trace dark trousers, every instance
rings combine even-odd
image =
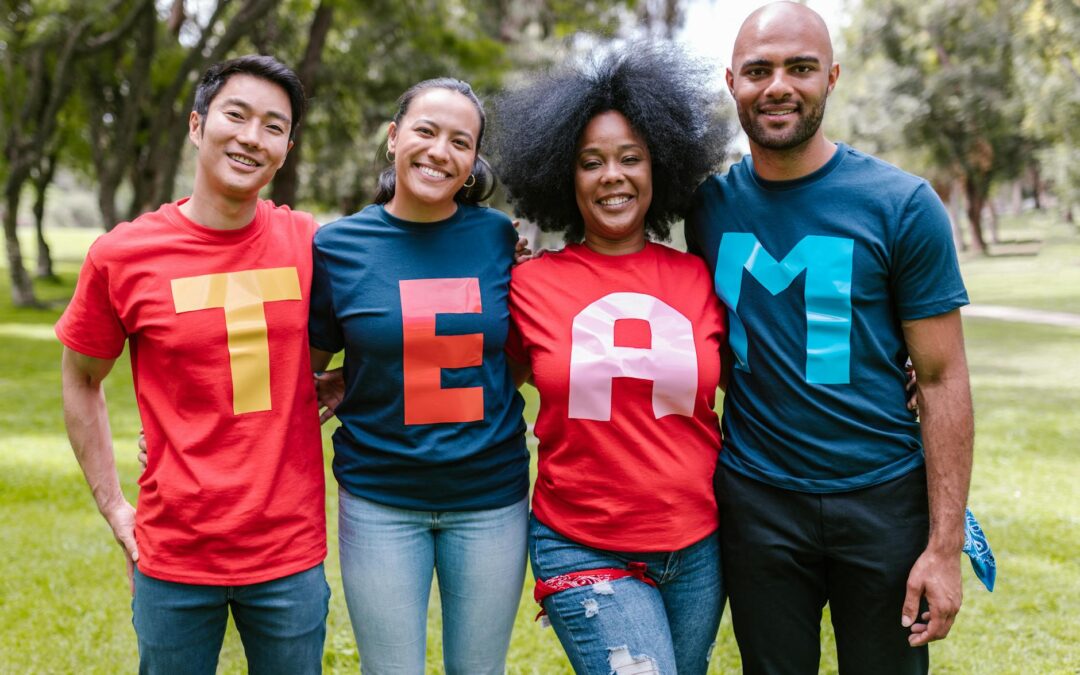
[[[717,497],[720,507],[723,572],[728,589],[734,630],[740,650],[744,673],[788,673],[801,675],[818,672],[820,653],[820,626],[823,606],[829,603],[836,640],[840,673],[927,673],[928,648],[911,648],[906,640],[911,631],[901,626],[901,614],[908,572],[927,544],[929,521],[925,470],[921,468],[884,484],[845,493],[813,494],[784,490],[747,478],[721,465],[716,474]]]

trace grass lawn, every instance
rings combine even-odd
[[[965,566],[966,603],[949,639],[931,648],[935,673],[1076,673],[1080,668],[1074,613],[1080,605],[1080,495],[1074,485],[1080,470],[1077,441],[1080,431],[1080,330],[970,319],[965,324],[977,419],[977,454],[970,502],[989,535],[1000,567],[997,592],[988,594]],[[0,269],[0,526],[0,673],[107,673],[136,671],[137,655],[121,555],[96,510],[67,442],[62,423],[58,366],[60,350],[51,330],[60,310],[18,310],[11,308],[6,270]],[[1046,243],[1037,257],[965,260],[964,270],[974,302],[1080,312],[1080,236],[1064,226],[1029,218],[1015,227],[1035,228]],[[139,427],[126,355],[106,382],[122,484],[133,502],[136,490],[135,437]],[[570,672],[553,632],[531,622],[536,610],[526,585],[510,655],[512,673]],[[357,656],[342,597],[336,549],[332,542],[327,570],[333,592],[324,662],[327,672],[356,672]],[[41,298],[60,301],[70,296],[81,256],[95,233],[57,229],[49,235],[60,261],[61,282],[37,285]],[[736,672],[740,662],[729,622],[725,615],[710,673]],[[438,597],[433,593],[429,617],[429,672],[441,672]],[[234,630],[229,631],[221,661],[221,673],[244,672],[243,652]],[[336,497],[327,452],[328,518],[331,542],[336,541]],[[822,672],[836,671],[828,622],[824,622]],[[535,413],[535,391],[528,390],[530,420]]]

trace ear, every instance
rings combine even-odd
[[[836,84],[840,74],[840,63],[833,63],[829,70],[829,77],[828,92],[831,93]]]
[[[392,153],[395,152],[397,129],[396,123],[392,121],[389,124],[387,132],[387,150]]]
[[[202,136],[202,116],[194,110],[189,115],[189,139],[197,149],[199,146],[199,142]]]
[[[725,70],[725,78],[728,88],[730,94],[734,99],[734,76],[733,72],[730,67]]]

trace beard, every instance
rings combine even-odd
[[[753,117],[748,109],[740,107],[738,113],[741,126],[751,141],[769,150],[788,150],[798,147],[813,137],[820,127],[825,112],[827,97],[826,93],[816,105],[808,106],[804,103],[800,104],[798,110],[800,114],[798,121],[793,127],[778,131],[769,130],[764,121],[768,117],[760,113]]]

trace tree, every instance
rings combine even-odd
[[[1015,8],[1003,2],[983,0],[866,0],[851,34],[857,37],[856,53],[865,59],[879,54],[889,66],[886,99],[915,103],[899,103],[912,111],[902,122],[903,142],[926,150],[932,165],[961,177],[974,244],[979,253],[986,250],[981,217],[992,187],[997,180],[1018,175],[1028,166],[1031,141],[1021,129],[1025,108],[1014,73]]]
[[[138,15],[153,9],[153,0],[114,0],[106,6],[91,7],[85,3],[19,3],[3,16],[3,74],[5,94],[0,105],[0,127],[5,135],[3,174],[4,194],[4,229],[13,299],[16,306],[34,306],[38,304],[24,266],[17,231],[17,219],[22,189],[35,170],[44,170],[48,156],[57,151],[57,132],[63,107],[74,87],[75,72],[79,59],[107,47],[130,31]]]

